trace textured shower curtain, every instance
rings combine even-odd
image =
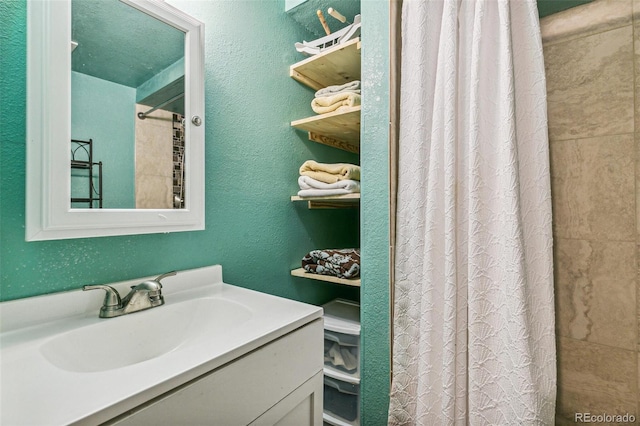
[[[555,354],[551,208],[544,65],[535,0],[404,0],[402,15],[402,51],[395,274],[393,364],[389,425],[550,425],[554,423],[556,371]]]

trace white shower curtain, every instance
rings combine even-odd
[[[535,0],[404,0],[402,15],[402,50],[395,276],[393,370],[389,425],[550,425],[554,423],[556,372],[550,187],[544,66],[536,5]]]

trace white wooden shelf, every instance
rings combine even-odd
[[[310,273],[305,271],[304,268],[299,268],[291,271],[291,275],[293,276],[310,279],[328,282],[345,285],[360,287],[361,283],[360,278],[354,278],[350,279],[340,278],[333,276],[323,275]]]
[[[319,54],[310,57],[304,60],[290,66],[290,76],[294,79],[311,88],[317,90],[332,85],[339,85],[356,80],[361,80],[361,57],[360,52],[361,46],[360,39],[356,38],[345,43],[326,50]]]
[[[339,111],[309,117],[291,122],[291,126],[300,130],[307,131],[310,140],[350,152],[360,154],[360,122],[361,106],[356,106],[343,111]]]
[[[359,207],[360,199],[360,193],[355,193],[351,194],[322,197],[309,197],[291,196],[291,202],[306,201],[309,209],[347,208],[355,208]]]

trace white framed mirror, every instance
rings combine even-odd
[[[26,241],[202,230],[204,223],[204,24],[160,0],[79,0],[72,15],[72,0],[44,0],[27,3],[27,126]],[[88,29],[112,24],[122,36],[124,18],[116,14],[115,9],[99,10],[98,5],[118,8],[137,23],[124,24],[138,32],[116,43],[104,29],[95,32],[100,37],[90,36]],[[129,98],[114,103],[94,90],[87,90],[86,82],[96,82],[104,93],[114,93],[111,84],[121,85]],[[155,135],[159,124],[163,125],[161,143]],[[160,162],[154,154],[161,150],[167,153]],[[129,144],[115,145],[118,139],[131,139]],[[145,50],[154,54],[148,60],[141,55]],[[126,63],[122,57],[138,59],[133,63]],[[155,179],[161,186],[148,186]],[[114,45],[113,53],[106,50],[109,45]],[[95,13],[110,15],[96,18]],[[73,40],[74,35],[85,40]]]

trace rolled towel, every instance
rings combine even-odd
[[[326,96],[314,98],[311,103],[312,110],[318,114],[324,114],[336,111],[342,111],[361,104],[361,97],[359,94],[348,92],[343,92],[330,96]]]
[[[354,81],[340,85],[332,85],[319,90],[315,93],[315,97],[331,96],[342,92],[347,92],[360,93],[361,86],[361,82],[358,80],[354,80]]]
[[[345,163],[334,163],[330,164],[322,163],[318,163],[312,160],[308,160],[303,163],[299,170],[300,175],[304,176],[308,176],[318,181],[329,183],[334,183],[343,180],[360,180],[360,167],[356,165]]]
[[[360,269],[360,249],[327,249],[325,250],[313,250],[303,257],[302,262],[302,266],[307,272],[324,275],[336,276],[340,278],[353,278],[359,275]]]
[[[297,196],[304,197],[319,197],[326,196],[341,195],[360,192],[360,182],[355,180],[343,180],[333,183],[327,183],[319,181],[308,176],[300,176],[298,182],[300,189]]]

